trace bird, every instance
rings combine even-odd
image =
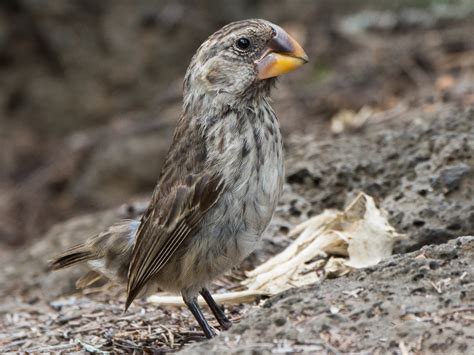
[[[162,290],[179,293],[207,338],[217,335],[215,329],[210,326],[196,300],[200,293],[223,330],[229,329],[232,324],[220,306],[216,303],[208,289],[213,280],[237,265],[256,248],[276,208],[284,181],[283,143],[278,120],[270,102],[270,93],[280,75],[293,71],[309,61],[301,45],[279,26],[263,19],[248,19],[227,24],[206,39],[193,56],[184,78],[182,112],[177,124],[170,147],[148,207],[140,219],[119,221],[101,233],[67,250],[50,261],[51,270],[56,270],[86,262],[91,270],[77,281],[76,286],[83,288],[103,277],[126,287],[125,311],[135,299]]]

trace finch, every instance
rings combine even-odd
[[[178,292],[208,338],[217,335],[205,318],[197,302],[197,296],[201,294],[222,328],[227,330],[232,324],[208,291],[209,284],[220,275],[238,264],[255,249],[275,210],[284,183],[284,172],[282,139],[278,121],[269,101],[270,92],[278,76],[294,70],[308,61],[308,57],[300,45],[280,27],[265,20],[251,19],[228,24],[210,36],[199,48],[193,57],[184,78],[182,111],[162,171],[148,207],[141,219],[120,221],[99,234],[57,256],[50,264],[52,269],[59,269],[86,262],[93,270],[77,281],[78,287],[84,287],[102,277],[127,286],[126,310],[135,298],[162,290]]]

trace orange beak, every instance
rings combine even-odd
[[[302,47],[289,35],[279,26],[272,24],[275,34],[268,46],[262,57],[256,61],[258,76],[260,80],[278,76],[287,73],[296,69],[308,62],[308,57]]]

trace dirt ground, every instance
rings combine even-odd
[[[179,0],[154,14],[152,5],[144,0],[138,7],[89,4],[83,7],[52,6],[53,2],[40,9],[31,2],[12,1],[10,6],[0,5],[0,23],[8,35],[0,36],[0,71],[9,84],[0,88],[0,143],[0,208],[0,352],[70,352],[74,351],[131,353],[177,351],[188,353],[230,352],[249,353],[274,352],[438,354],[470,354],[474,348],[474,237],[460,237],[474,234],[474,8],[462,0],[448,8],[402,6],[391,8],[340,6],[338,1],[307,5],[306,16],[287,4],[277,11],[268,0],[251,9],[239,3],[230,11],[212,8],[212,0],[193,12],[206,20],[201,27],[183,20],[190,12]],[[124,293],[119,287],[101,284],[79,292],[73,284],[86,269],[76,268],[50,274],[46,262],[56,253],[100,231],[118,219],[140,216],[156,179],[179,111],[181,74],[194,48],[213,27],[232,19],[236,13],[244,17],[250,13],[274,19],[299,36],[312,60],[307,69],[281,80],[273,99],[283,128],[286,156],[286,184],[280,204],[259,248],[241,266],[216,282],[214,292],[237,289],[243,274],[290,244],[289,229],[328,208],[342,208],[361,190],[374,197],[378,205],[386,210],[394,228],[407,236],[394,247],[396,255],[371,268],[355,271],[347,276],[296,289],[250,304],[225,306],[236,325],[208,343],[185,308],[155,306],[139,299],[123,315]],[[164,73],[154,57],[179,58],[172,71]],[[47,28],[60,29],[73,11],[84,16],[59,35]],[[179,46],[172,46],[160,55],[159,46],[169,34]],[[74,37],[75,26],[90,28],[85,37]],[[131,62],[126,42],[142,54]],[[25,58],[25,53],[36,59],[37,67]],[[35,123],[28,121],[34,112],[38,112]],[[102,66],[91,67],[92,61],[104,62]],[[31,41],[39,33],[37,47]],[[125,71],[116,72],[126,62]]]

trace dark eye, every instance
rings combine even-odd
[[[250,40],[246,38],[242,37],[243,38],[239,38],[236,42],[236,45],[239,49],[244,50],[248,49],[250,46]]]

